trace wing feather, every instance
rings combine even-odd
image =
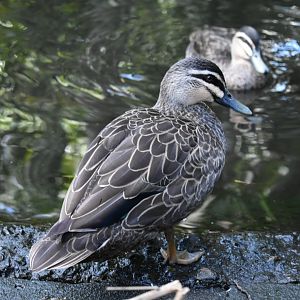
[[[156,118],[150,123],[147,119],[140,120],[138,112],[134,112],[131,116],[127,115],[131,122],[118,121],[113,124],[114,130],[104,129],[101,135],[102,139],[97,138],[98,146],[93,145],[93,150],[88,152],[88,159],[84,158],[85,166],[92,166],[79,171],[74,181],[73,186],[82,188],[71,191],[66,198],[65,205],[72,220],[57,226],[60,233],[66,225],[66,231],[82,231],[105,227],[120,221],[125,218],[130,226],[147,226],[153,222],[159,223],[158,218],[165,222],[165,218],[159,216],[171,213],[174,218],[182,217],[173,211],[183,200],[194,197],[198,190],[200,180],[204,185],[213,182],[214,177],[207,176],[219,161],[210,156],[218,155],[218,151],[213,151],[209,143],[212,138],[206,131],[202,129],[200,138],[202,142],[197,144],[195,134],[197,128],[191,123],[191,128],[187,126],[186,121],[177,123],[174,119],[164,117],[160,119]],[[151,111],[144,110],[143,117],[148,114],[151,119]],[[143,220],[141,224],[134,224],[140,220]],[[138,214],[142,215],[139,220]]]
[[[200,201],[212,188],[222,169],[224,162],[224,152],[223,145],[213,141],[214,137],[209,134],[204,126],[200,133],[198,128],[192,121],[162,114],[154,109],[138,109],[127,112],[107,125],[94,140],[86,152],[65,198],[59,221],[53,227],[42,242],[33,247],[31,265],[33,269],[68,267],[78,262],[97,250],[106,239],[97,239],[97,232],[105,232],[112,225],[121,223],[124,229],[142,229],[153,226],[158,227],[170,226],[184,218],[191,210],[191,204],[196,205],[195,200]],[[48,247],[52,247],[50,251],[44,252]]]

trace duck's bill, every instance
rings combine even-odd
[[[253,53],[252,58],[251,56],[251,61],[254,67],[257,72],[263,74],[267,74],[269,73],[269,69],[267,65],[266,65],[262,59],[260,52],[260,51],[255,50]]]
[[[234,98],[233,98],[231,94],[227,92],[226,91],[224,95],[222,98],[216,99],[216,102],[221,105],[228,107],[239,113],[247,115],[252,115],[252,111],[246,106]]]

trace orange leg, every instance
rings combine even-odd
[[[175,240],[173,228],[169,230],[165,231],[165,236],[168,244],[167,253],[167,257],[166,261],[167,261],[171,264],[175,264],[177,261],[177,253]]]
[[[174,263],[180,264],[184,264],[186,265],[195,262],[200,259],[204,252],[200,251],[192,253],[187,252],[186,250],[182,251],[177,251],[174,236],[174,232],[172,228],[165,231],[165,234],[168,245],[168,247],[167,251],[161,248],[161,253],[165,260],[165,262],[167,262],[170,264],[176,264]]]

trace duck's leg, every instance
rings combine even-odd
[[[175,263],[179,264],[183,264],[185,265],[190,264],[197,261],[202,256],[204,252],[203,251],[193,252],[195,253],[190,253],[186,250],[182,251],[178,251],[176,250],[176,246],[174,238],[174,233],[173,229],[169,229],[165,231],[165,234],[168,245],[167,251],[165,251],[162,247],[160,251],[166,262],[170,264],[175,264]]]

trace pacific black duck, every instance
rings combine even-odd
[[[252,26],[244,26],[238,30],[216,27],[210,27],[206,26],[197,30],[190,35],[190,42],[186,50],[186,57],[190,57],[194,56],[207,58],[217,64],[224,74],[228,88],[234,90],[247,90],[260,88],[264,86],[268,79],[269,69],[264,62],[261,56],[260,43],[260,37],[257,31]]]
[[[170,263],[190,263],[200,258],[200,253],[176,252],[172,227],[200,206],[211,191],[223,168],[225,160],[225,138],[221,123],[213,112],[205,102],[215,102],[247,115],[251,115],[251,111],[232,97],[227,89],[223,74],[215,64],[205,59],[193,58],[186,58],[173,65],[167,72],[162,80],[159,97],[156,104],[151,108],[139,108],[130,110],[115,119],[102,130],[88,148],[80,164],[75,177],[64,200],[59,219],[44,237],[34,244],[30,252],[30,268],[34,271],[70,267],[96,253],[101,261],[133,248],[140,243],[153,238],[161,231],[165,232],[168,243],[168,250],[161,252]]]

